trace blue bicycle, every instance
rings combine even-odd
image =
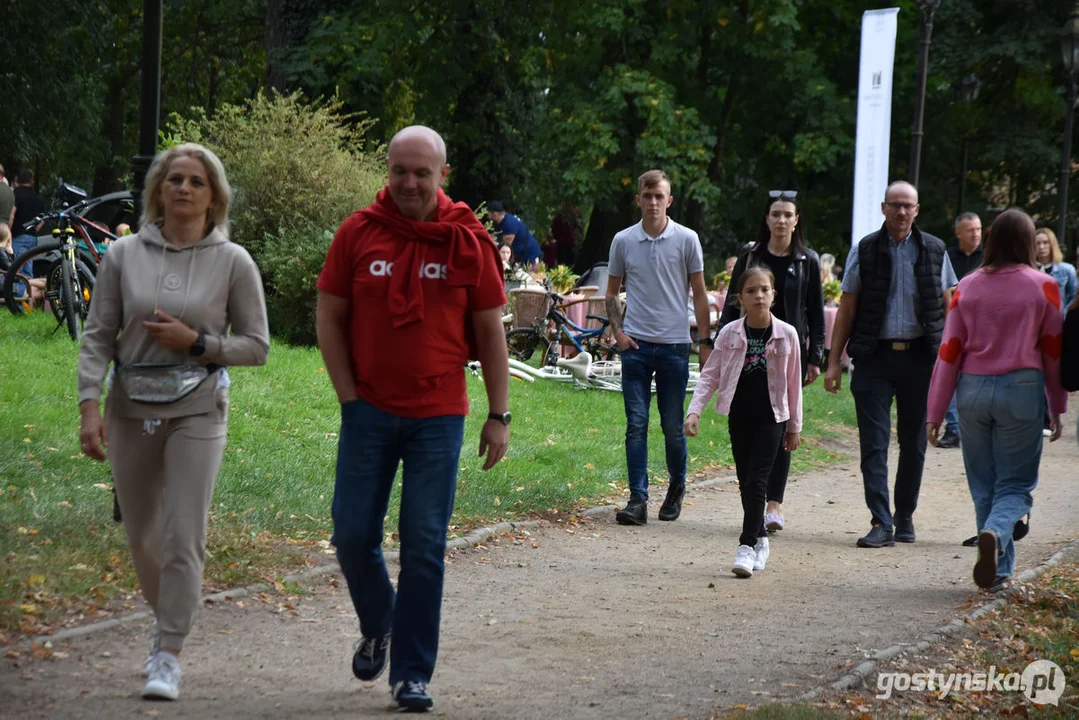
[[[539,317],[533,326],[508,330],[505,336],[510,357],[525,363],[542,347],[543,364],[553,366],[557,364],[560,345],[564,343],[573,347],[579,352],[589,352],[595,360],[613,360],[617,355],[617,347],[604,336],[610,322],[606,316],[588,314],[587,319],[600,323],[599,327],[583,328],[572,321],[557,307],[565,298],[548,290],[547,295],[549,308],[545,316]]]

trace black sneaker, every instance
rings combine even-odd
[[[968,538],[962,542],[962,546],[967,547],[976,547],[978,542],[978,536],[976,535]]]
[[[874,525],[867,535],[858,539],[857,546],[864,548],[872,548],[891,547],[895,545],[895,540],[892,531],[881,525]]]
[[[895,541],[905,543],[914,543],[916,539],[914,528],[913,519],[909,518],[895,518],[895,524],[894,537]]]
[[[1001,593],[1007,591],[1011,586],[1011,581],[1010,577],[997,575],[994,578],[990,587],[984,588],[984,592],[995,594]]]
[[[637,497],[631,497],[626,507],[616,514],[616,522],[625,525],[643,525],[647,524],[647,502]]]
[[[356,644],[352,661],[352,669],[355,677],[363,681],[371,681],[376,679],[384,672],[392,634],[388,633],[381,636],[370,638],[362,637]]]
[[[1016,522],[1013,529],[1013,541],[1018,541],[1026,537],[1030,529],[1030,515],[1029,513]]]
[[[658,519],[662,521],[675,521],[680,515],[682,503],[685,493],[685,485],[675,486],[671,485],[668,489],[666,497],[658,513]]]
[[[390,692],[397,703],[397,712],[427,712],[433,708],[433,699],[427,691],[427,684],[421,681],[402,681],[395,684]]]
[[[958,448],[960,445],[960,439],[958,434],[947,428],[938,442],[938,447],[944,449],[949,449]]]
[[[993,587],[997,576],[999,542],[997,534],[991,530],[983,530],[978,537],[978,557],[973,570],[973,577],[975,582],[980,588],[988,590]]]

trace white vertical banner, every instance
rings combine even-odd
[[[863,13],[859,74],[852,223],[852,244],[880,228],[883,218],[880,208],[888,182],[893,74],[898,7],[868,11]]]

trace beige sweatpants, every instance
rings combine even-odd
[[[108,455],[128,541],[143,596],[155,611],[161,632],[161,647],[179,652],[191,629],[200,600],[204,565],[208,512],[226,444],[229,388],[218,388],[215,412],[178,418],[145,420],[115,416],[106,403],[105,421],[107,426]]]

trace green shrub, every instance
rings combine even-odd
[[[269,323],[276,336],[292,344],[315,345],[316,282],[334,234],[329,229],[304,234],[283,233],[266,237],[262,257],[262,271],[274,279],[274,294],[268,301]]]
[[[305,105],[298,95],[260,94],[243,105],[221,105],[213,118],[197,107],[189,119],[172,115],[168,137],[202,143],[216,152],[222,160],[235,194],[231,238],[250,252],[263,271],[272,334],[292,342],[314,343],[315,283],[333,232],[354,211],[370,204],[385,182],[384,149],[365,143],[362,135],[374,122],[341,113],[341,104],[335,100]]]

